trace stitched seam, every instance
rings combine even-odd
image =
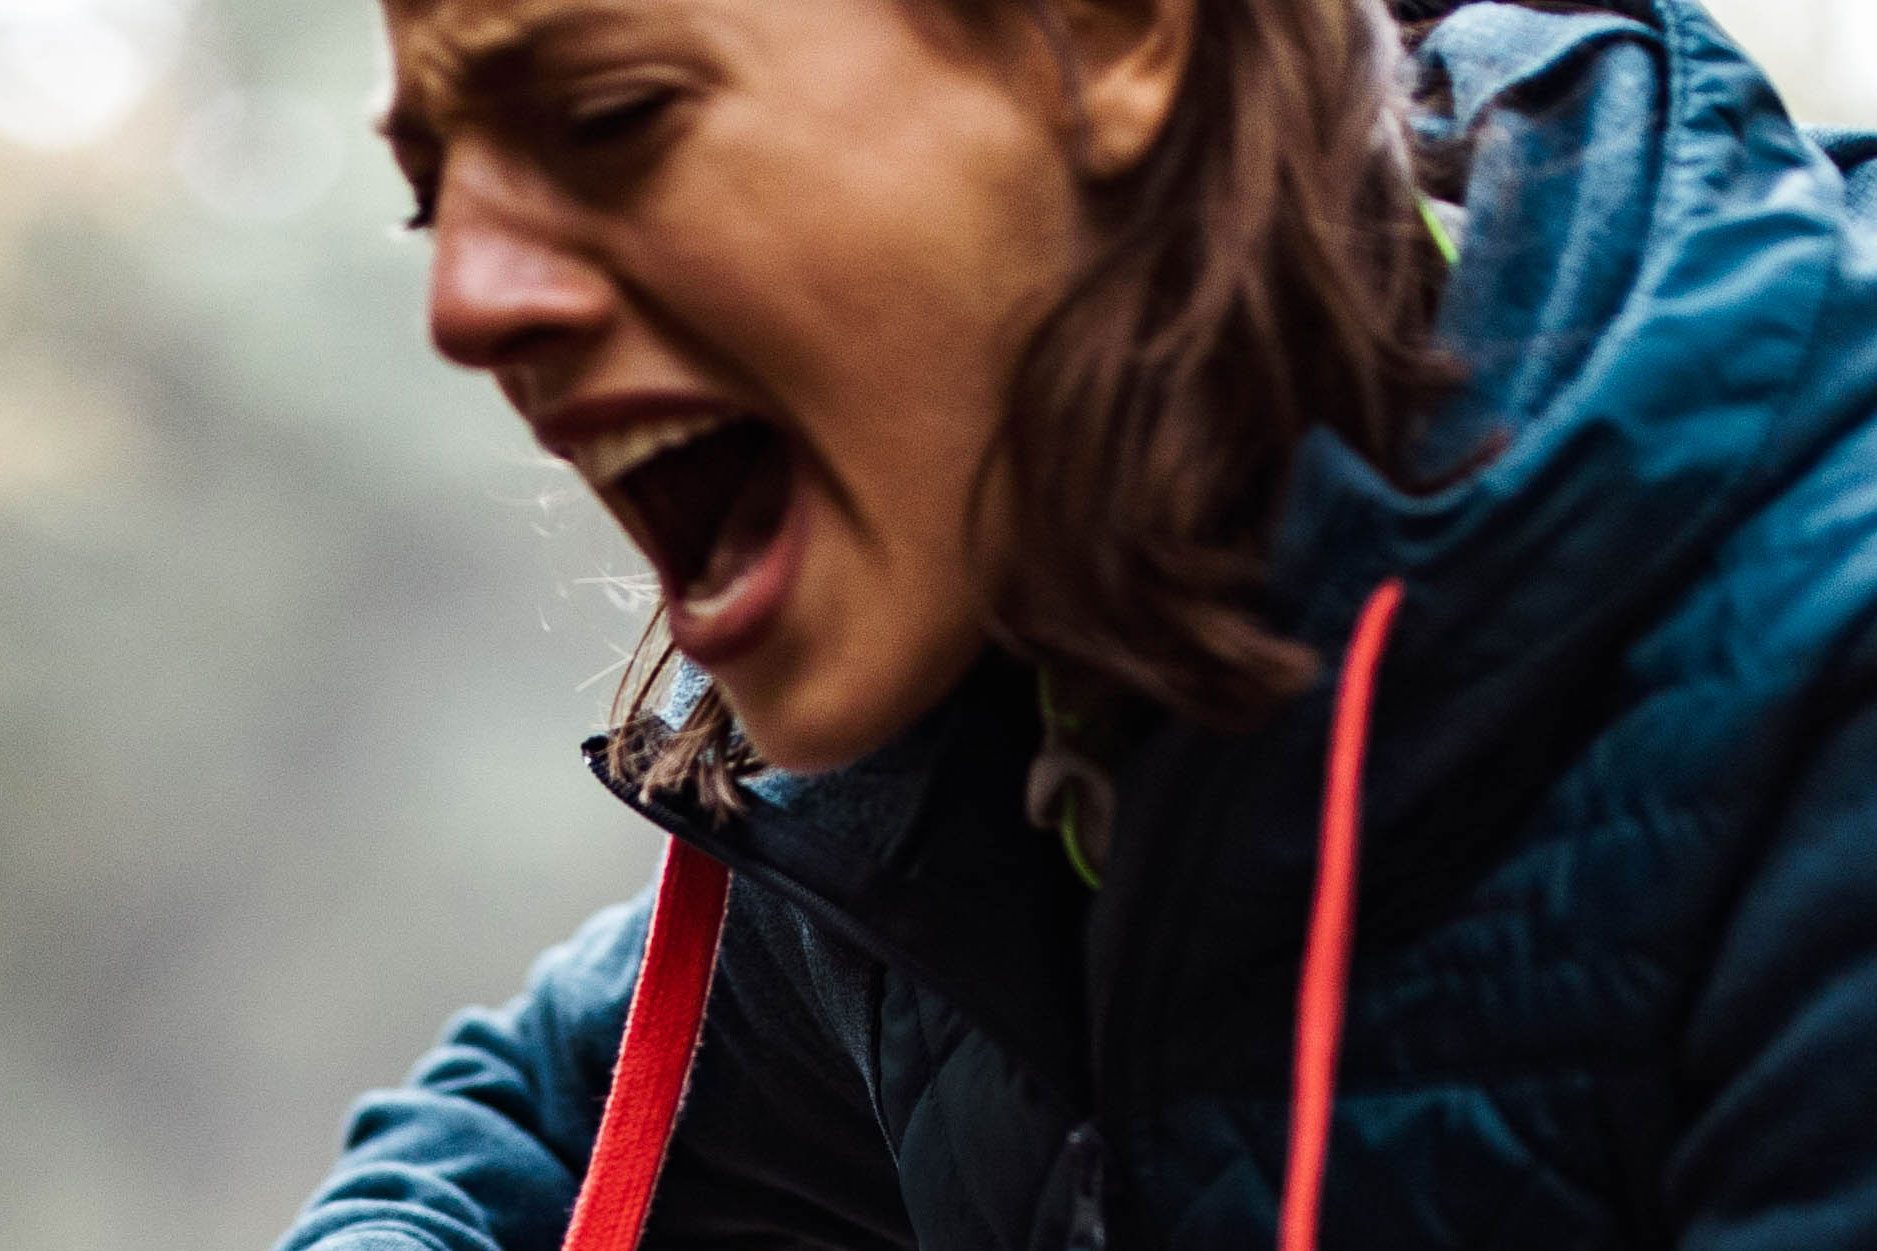
[[[404,1223],[389,1220],[375,1219],[347,1226],[324,1236],[309,1247],[309,1251],[318,1251],[330,1241],[336,1246],[339,1240],[355,1234],[367,1232],[385,1232],[408,1237],[423,1244],[429,1251],[451,1251],[447,1244],[427,1232]]]
[[[962,1187],[965,1177],[961,1166],[963,1157],[957,1148],[946,1101],[937,1093],[938,1084],[943,1080],[943,1066],[935,1060],[938,1052],[929,1033],[926,995],[921,987],[911,986],[920,1041],[931,1077],[921,1099],[930,1103],[932,1116],[945,1151],[950,1159],[952,1176]],[[988,1217],[975,1202],[976,1196],[971,1194],[972,1201],[961,1206],[976,1219],[984,1240],[978,1244],[988,1248],[1002,1244]],[[954,1048],[947,1056],[948,1061],[957,1052]]]
[[[883,1091],[883,1017],[885,1009],[885,965],[871,961],[866,991],[868,1030],[865,1079],[874,1116],[889,1155],[897,1172],[899,1164],[898,1144],[894,1140],[886,1114]]]

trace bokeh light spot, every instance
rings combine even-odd
[[[153,77],[151,58],[119,27],[82,7],[55,15],[29,12],[0,16],[0,135],[37,149],[71,148],[103,137],[125,119],[149,87]]]
[[[313,99],[287,92],[226,92],[195,112],[185,125],[176,150],[177,171],[194,198],[217,215],[239,221],[282,221],[315,207],[334,186],[340,170],[343,142],[332,114]]]

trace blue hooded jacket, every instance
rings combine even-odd
[[[1320,1234],[1324,1248],[1645,1248],[1730,1251],[1877,1248],[1877,135],[1802,134],[1757,71],[1690,0],[1637,1],[1631,13],[1558,14],[1487,2],[1460,7],[1419,46],[1427,139],[1471,139],[1461,260],[1442,302],[1441,329],[1470,372],[1416,453],[1434,474],[1499,436],[1503,454],[1433,497],[1398,493],[1324,427],[1304,440],[1272,561],[1273,622],[1321,651],[1332,675],[1256,734],[1223,734],[1168,716],[1144,725],[1120,769],[1108,885],[1092,898],[1021,814],[1022,773],[1038,733],[1026,686],[993,659],[899,744],[836,776],[768,779],[746,820],[715,829],[678,796],[645,811],[738,871],[708,1021],[645,1244],[658,1247],[1239,1248],[1270,1243],[1286,1146],[1292,1023],[1335,673],[1360,604],[1390,577],[1406,588],[1376,694],[1363,804],[1367,834]],[[342,1160],[279,1251],[545,1251],[558,1246],[591,1146],[646,932],[646,899],[605,912],[539,963],[526,992],[500,1011],[464,1013],[402,1089],[368,1095],[354,1114]]]

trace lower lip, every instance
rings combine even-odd
[[[670,634],[676,646],[699,665],[709,666],[733,661],[759,646],[776,622],[794,584],[805,545],[807,525],[802,486],[798,478],[791,488],[785,515],[772,542],[743,575],[735,599],[706,618],[688,613],[683,600],[666,588]]]

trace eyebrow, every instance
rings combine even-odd
[[[497,84],[533,59],[542,47],[556,40],[573,40],[596,25],[632,22],[634,14],[626,7],[596,1],[571,6],[554,0],[546,2],[522,6],[521,14],[505,14],[456,31],[446,26],[426,37],[426,77],[443,88],[439,94],[460,101],[491,93]],[[389,108],[373,122],[374,132],[391,143],[421,143],[434,139],[435,129],[422,106],[395,94]]]
[[[373,119],[370,129],[380,138],[393,145],[421,143],[431,137],[430,128],[408,106],[394,103],[390,108]]]

